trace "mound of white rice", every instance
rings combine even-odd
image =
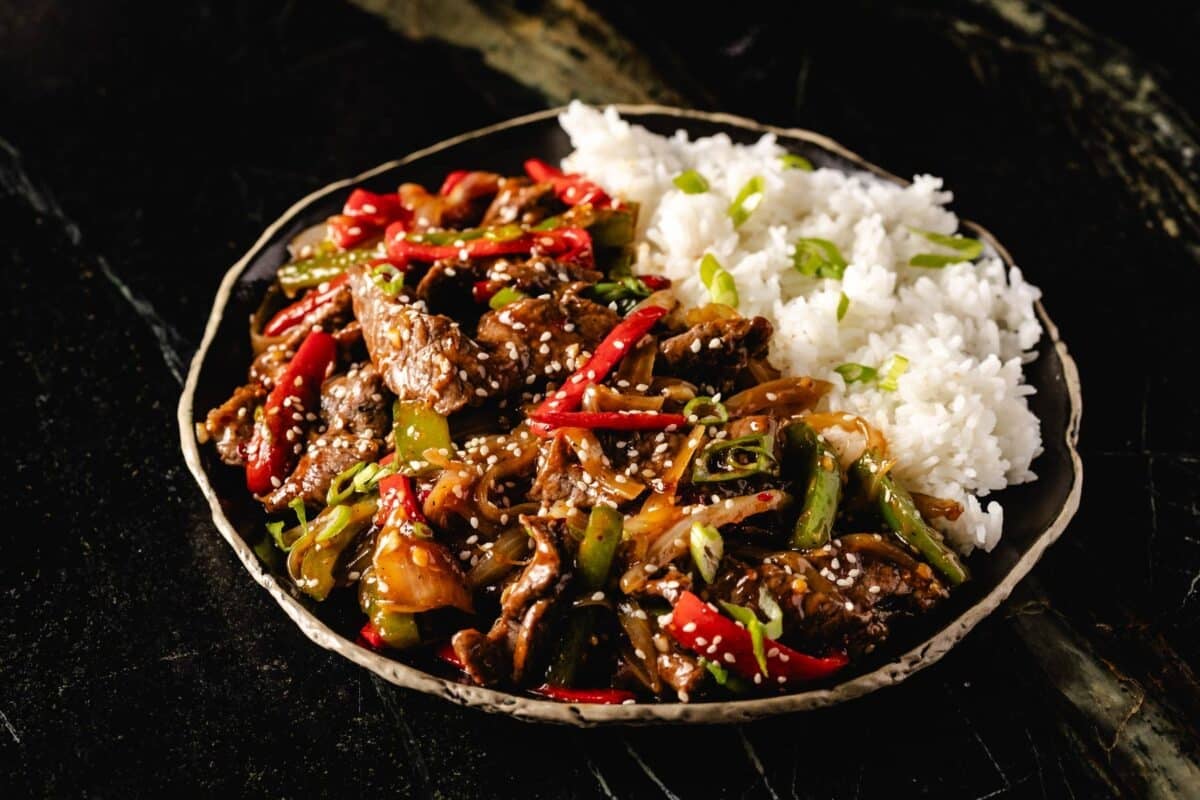
[[[944,206],[952,199],[938,178],[919,174],[909,187],[899,187],[866,173],[848,174],[829,169],[786,169],[778,157],[786,151],[768,134],[752,145],[735,145],[724,135],[690,141],[682,130],[668,139],[622,120],[613,109],[602,111],[574,102],[560,119],[575,148],[563,166],[587,175],[616,196],[641,203],[637,271],[668,276],[685,304],[699,305],[710,301],[697,265],[710,252],[736,280],[741,314],[766,316],[776,327],[770,359],[784,374],[817,376],[835,385],[824,406],[860,415],[887,434],[899,479],[910,489],[959,501],[966,510],[956,522],[940,525],[959,550],[992,549],[1002,534],[1003,510],[999,503],[978,501],[991,491],[1036,478],[1029,465],[1041,451],[1039,423],[1026,404],[1034,389],[1023,382],[1022,365],[1042,333],[1033,309],[1040,292],[989,252],[976,261],[932,269],[907,266],[911,255],[945,251],[910,230],[914,228],[949,234],[957,232],[958,218]],[[807,278],[794,269],[791,248],[799,237],[818,237],[835,242],[848,263],[842,280]],[[848,362],[883,368],[898,353],[910,362],[895,391],[882,391],[876,383],[845,383],[835,368]],[[736,230],[726,210],[741,188],[755,175],[765,179],[764,200]],[[696,170],[710,183],[708,192],[688,195],[673,185],[672,179],[687,168]],[[843,320],[836,319],[842,292],[850,299]]]

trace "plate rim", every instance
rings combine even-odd
[[[870,672],[831,687],[771,697],[689,704],[675,702],[609,706],[566,703],[530,698],[440,678],[362,647],[327,627],[268,572],[225,515],[203,465],[193,423],[194,395],[201,371],[239,276],[277,232],[319,199],[383,173],[470,140],[557,116],[568,107],[561,106],[519,116],[442,140],[404,156],[314,190],[284,211],[227,271],[219,284],[200,344],[192,357],[177,409],[181,446],[186,464],[208,502],[214,524],[254,580],[271,595],[287,615],[311,641],[346,658],[395,685],[444,698],[458,704],[523,719],[575,725],[738,722],[834,705],[900,682],[938,661],[983,619],[997,609],[1063,532],[1079,508],[1084,469],[1077,446],[1082,409],[1082,392],[1077,366],[1040,300],[1035,301],[1035,311],[1061,363],[1069,404],[1063,442],[1072,464],[1073,478],[1066,500],[1049,526],[1041,533],[998,585],[939,632]],[[774,126],[724,112],[710,112],[653,104],[610,104],[623,116],[659,115],[717,123],[817,145],[885,179],[905,185],[910,182],[870,162],[829,137],[806,129]],[[969,219],[960,221],[985,240],[1010,268],[1015,265],[1010,254],[988,230]]]

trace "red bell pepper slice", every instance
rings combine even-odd
[[[663,289],[669,288],[672,284],[671,280],[662,276],[652,275],[640,275],[636,278],[641,281],[646,287],[652,291],[657,291]]]
[[[538,687],[528,690],[533,694],[561,702],[587,704],[616,705],[636,700],[636,695],[632,692],[626,690],[606,688],[587,689],[583,688],[570,688],[548,684],[544,684]]]
[[[375,518],[376,525],[382,528],[389,524],[389,519],[396,510],[402,512],[404,519],[414,524],[428,524],[420,504],[411,478],[405,475],[395,474],[383,478],[379,484],[381,502]],[[388,463],[390,461],[393,454],[389,454]]]
[[[450,642],[444,642],[435,649],[434,653],[437,658],[447,664],[460,670],[464,670],[464,664],[458,656]]]
[[[389,224],[397,222],[406,224],[410,212],[402,205],[398,194],[378,194],[359,188],[352,191],[344,206],[342,214],[330,217],[328,223],[331,239],[342,249],[352,248],[381,233]]]
[[[373,650],[378,651],[384,650],[387,646],[380,631],[372,622],[367,621],[359,633],[359,642]]]
[[[314,289],[305,294],[300,300],[277,312],[263,328],[262,335],[270,337],[277,336],[299,324],[313,312],[333,299],[338,293],[338,289],[348,281],[348,276],[344,273],[330,280],[324,290]]]
[[[671,621],[664,629],[682,646],[736,672],[744,678],[751,679],[760,674],[760,667],[753,651],[751,634],[747,629],[721,614],[690,591],[684,591],[673,608]],[[832,675],[848,663],[846,654],[838,653],[821,658],[801,653],[773,640],[764,638],[763,644],[767,663],[767,679],[784,684],[795,681],[813,681]],[[713,643],[718,635],[720,639],[715,651]]]
[[[524,165],[526,173],[535,181],[541,183],[551,183],[559,200],[571,206],[586,204],[618,208],[620,204],[615,202],[599,185],[579,174],[565,174],[559,169],[539,159],[528,159]]]
[[[429,263],[444,259],[472,259],[510,255],[543,254],[564,262],[576,263],[589,267],[594,263],[591,238],[585,229],[568,227],[542,231],[529,231],[509,238],[493,239],[483,237],[466,240],[459,245],[425,243],[416,237],[410,238],[403,223],[396,223],[388,228],[385,237],[388,255],[392,259],[405,262],[414,261]]]
[[[318,410],[321,383],[337,354],[337,343],[333,336],[323,331],[313,331],[303,342],[266,400],[262,417],[256,424],[246,454],[246,476],[248,490],[257,495],[267,494],[288,475],[298,459],[298,452],[303,447],[301,439],[306,413]]]
[[[456,170],[447,174],[439,190],[438,194],[442,196],[446,196],[465,178],[470,174],[470,170]]]
[[[635,310],[614,327],[598,346],[588,362],[571,375],[558,390],[544,400],[530,416],[537,422],[538,418],[547,414],[573,411],[578,408],[583,394],[589,383],[596,383],[604,379],[613,369],[667,311],[663,306],[649,305]],[[543,422],[532,426],[535,432],[546,433],[552,428]]]
[[[661,430],[673,426],[680,427],[687,423],[686,417],[680,414],[651,412],[647,413],[626,413],[615,411],[591,412],[569,412],[535,410],[530,416],[536,423],[540,423],[536,430],[540,433],[547,429],[570,427],[612,430]]]
[[[478,304],[487,304],[500,288],[505,285],[504,282],[492,280],[482,280],[474,283],[472,289],[472,298]]]

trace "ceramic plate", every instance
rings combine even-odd
[[[193,425],[242,383],[251,358],[246,321],[286,257],[286,244],[301,230],[339,212],[349,188],[360,185],[376,191],[393,191],[402,181],[437,186],[448,171],[466,167],[519,175],[523,160],[533,155],[555,163],[571,151],[553,109],[459,136],[319,190],[297,203],[270,227],[224,278],[180,400],[178,416],[184,457],[210,504],[216,526],[251,574],[313,642],[334,651],[395,684],[442,697],[453,702],[527,719],[582,725],[669,722],[733,722],[832,705],[896,683],[939,659],[988,614],[995,610],[1065,528],[1079,503],[1082,475],[1076,444],[1082,402],[1076,368],[1043,306],[1036,307],[1045,332],[1037,347],[1038,359],[1026,367],[1027,380],[1038,390],[1029,403],[1041,422],[1045,451],[1032,465],[1040,479],[995,495],[1005,505],[1004,536],[993,553],[975,553],[968,562],[974,577],[936,611],[900,631],[883,647],[839,674],[835,680],[794,694],[737,701],[596,706],[555,703],[464,684],[433,659],[403,663],[354,644],[362,619],[351,592],[336,593],[324,604],[313,603],[294,591],[286,573],[259,560],[250,544],[261,540],[263,513],[245,490],[241,472],[221,465],[213,448],[198,446]],[[742,118],[653,106],[618,106],[622,116],[655,132],[668,135],[681,128],[694,137],[724,132],[737,142],[750,143],[767,131],[775,133],[783,146],[820,166],[847,171],[868,170],[889,181],[904,182],[824,137],[804,130],[771,128]],[[1009,264],[1010,256],[990,234],[976,224],[963,223]],[[1026,274],[1037,283],[1037,264],[1026,264]]]

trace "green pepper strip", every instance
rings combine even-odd
[[[852,470],[867,490],[868,498],[877,505],[881,516],[892,531],[903,543],[918,553],[952,585],[958,585],[969,579],[969,573],[958,557],[943,541],[941,535],[924,521],[909,493],[895,481],[891,474],[884,474],[884,461],[878,453],[868,450],[854,463]]]
[[[301,290],[313,287],[330,280],[343,273],[350,266],[380,257],[375,246],[344,251],[322,252],[308,258],[286,264],[278,270],[277,278],[282,289],[288,297],[292,297]]]
[[[582,591],[588,593],[600,591],[607,582],[616,550],[621,540],[623,531],[623,515],[612,506],[594,506],[576,557],[576,567]],[[595,608],[584,607],[574,610],[571,614],[558,651],[546,674],[546,682],[555,686],[572,686],[585,647],[595,624]]]
[[[452,451],[453,446],[446,417],[420,402],[397,400],[393,407],[393,433],[395,440],[395,455],[392,463],[400,474],[418,475],[427,469],[423,453],[429,449]]]
[[[840,497],[842,481],[838,458],[828,444],[809,426],[801,421],[787,426],[786,431],[788,445],[806,457],[808,478],[802,508],[791,535],[790,544],[794,549],[805,550],[822,547],[830,541],[833,526]]]
[[[779,475],[779,466],[774,454],[773,437],[768,434],[757,434],[730,440],[717,440],[708,445],[694,463],[692,477],[694,483],[716,482],[744,478],[759,474]]]

